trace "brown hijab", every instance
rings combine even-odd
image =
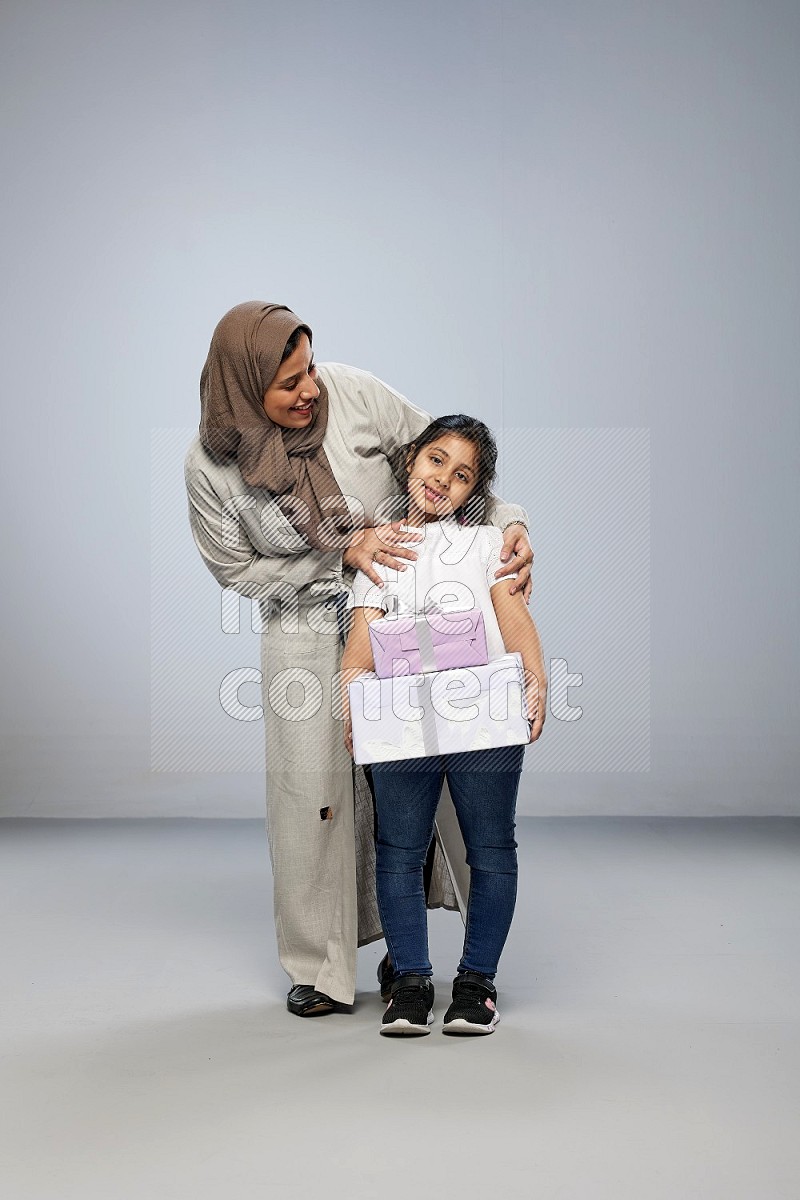
[[[328,392],[322,380],[316,380],[320,393],[313,419],[305,428],[285,429],[273,422],[264,411],[263,396],[278,372],[287,341],[300,328],[312,339],[312,330],[285,306],[248,301],[231,309],[216,326],[200,382],[201,406],[200,440],[218,462],[235,458],[246,484],[269,491],[295,529],[316,549],[330,551],[347,545],[354,526],[348,508],[322,446],[328,418]]]

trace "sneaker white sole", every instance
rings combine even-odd
[[[481,1024],[470,1022],[463,1018],[456,1018],[442,1025],[442,1034],[461,1036],[479,1036],[493,1033],[500,1019],[499,1014],[495,1011],[490,1022],[486,1024]]]
[[[420,1036],[430,1034],[430,1026],[434,1020],[433,1012],[428,1014],[427,1025],[422,1025],[411,1022],[404,1018],[400,1018],[387,1025],[381,1025],[380,1030],[380,1034],[386,1036]]]

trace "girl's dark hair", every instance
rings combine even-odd
[[[425,447],[443,435],[452,434],[471,442],[478,448],[477,478],[475,486],[467,501],[455,511],[454,515],[461,524],[485,524],[488,505],[491,495],[491,486],[495,478],[498,452],[495,439],[490,429],[480,420],[464,414],[453,414],[434,419],[414,440],[398,450],[393,465],[397,477],[403,481],[406,491],[408,483],[407,465]]]
[[[310,328],[304,325],[300,325],[294,331],[289,338],[283,351],[281,359],[281,364],[294,352],[299,343],[301,335],[305,333],[308,337],[310,343],[313,342],[312,335]]]

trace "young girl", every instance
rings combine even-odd
[[[466,846],[471,879],[463,951],[443,1025],[444,1034],[492,1034],[499,1018],[493,981],[511,922],[516,896],[517,868],[514,813],[524,750],[523,745],[372,764],[377,812],[376,868],[378,905],[395,978],[380,1030],[383,1035],[420,1035],[430,1033],[434,995],[428,949],[423,870],[442,784],[446,777]],[[400,616],[425,612],[425,599],[435,594],[442,612],[479,608],[483,611],[489,660],[510,652],[520,652],[526,674],[526,695],[532,742],[540,736],[546,709],[546,680],[540,640],[520,589],[511,594],[494,575],[501,565],[502,531],[480,523],[496,468],[497,448],[491,432],[482,422],[462,414],[435,419],[404,451],[403,465],[407,479],[407,525],[425,537],[415,545],[417,561],[398,571],[380,566],[380,551],[375,564],[384,582],[381,588],[359,571],[352,591],[353,622],[342,662],[345,744],[353,754],[346,683],[375,667],[367,626],[391,609]]]

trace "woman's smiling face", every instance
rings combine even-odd
[[[478,481],[478,446],[471,441],[451,433],[444,433],[417,452],[407,467],[412,507],[427,520],[440,519],[449,515],[467,501]]]
[[[264,394],[263,405],[266,415],[276,424],[284,428],[301,428],[311,424],[320,392],[315,379],[316,373],[310,341],[306,333],[302,333],[296,348],[288,358],[281,363],[273,380]]]

